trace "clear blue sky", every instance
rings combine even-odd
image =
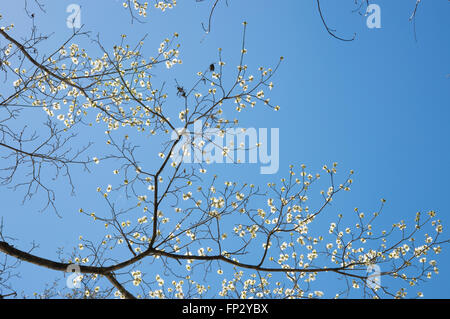
[[[94,34],[99,33],[103,42],[110,46],[125,32],[133,42],[148,32],[148,49],[155,48],[163,38],[175,32],[180,32],[182,65],[172,75],[184,84],[195,80],[194,74],[216,60],[217,47],[222,47],[231,62],[239,52],[243,20],[248,22],[247,44],[249,68],[274,65],[282,55],[286,59],[274,80],[275,86],[270,99],[282,107],[278,113],[263,111],[242,114],[241,126],[280,128],[280,172],[274,176],[259,175],[259,164],[240,167],[216,166],[217,173],[256,183],[264,183],[287,175],[288,165],[304,163],[314,171],[320,171],[323,164],[337,161],[344,170],[355,169],[353,191],[338,198],[330,210],[343,211],[358,207],[365,211],[375,211],[381,198],[388,199],[384,217],[380,221],[389,225],[402,219],[412,220],[417,211],[437,210],[445,226],[450,224],[449,184],[450,82],[449,4],[446,0],[423,0],[418,12],[416,26],[417,42],[414,38],[413,24],[408,21],[416,0],[374,0],[381,8],[381,29],[367,29],[365,18],[351,11],[353,1],[323,1],[323,10],[329,25],[344,37],[357,34],[354,42],[342,42],[330,37],[323,28],[314,1],[291,1],[231,0],[228,7],[222,5],[215,11],[211,34],[205,37],[200,24],[208,17],[207,4],[190,0],[179,0],[177,8],[163,14],[152,8],[146,24],[129,24],[129,17],[118,1],[60,0],[46,5],[46,15],[36,11],[36,22],[43,33],[55,32],[47,44],[50,51],[71,33],[65,24],[67,4],[76,3],[82,5],[82,24]],[[2,188],[0,194],[7,233],[25,244],[35,240],[50,258],[59,246],[69,248],[77,244],[78,235],[96,232],[94,227],[75,214],[80,202],[94,201],[96,182],[89,179],[76,178],[79,186],[78,197],[62,196],[58,203],[64,217],[60,220],[50,211],[39,213],[36,202],[19,205],[21,195]],[[450,254],[446,250],[438,259],[440,274],[420,288],[428,298],[449,298],[450,268]],[[62,274],[23,264],[22,278],[16,280],[16,287],[28,293],[41,290],[43,282],[62,278]],[[1,1],[0,10],[7,23],[14,22],[18,36],[29,29],[29,24],[23,14],[21,1]]]

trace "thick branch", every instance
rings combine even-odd
[[[126,299],[136,299],[133,295],[122,286],[116,279],[114,275],[115,274],[109,273],[104,276],[113,284],[113,286],[117,288]]]

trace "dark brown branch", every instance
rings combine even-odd
[[[314,268],[302,269],[294,268],[290,269],[280,268],[270,268],[238,262],[221,255],[208,256],[186,255],[181,255],[170,253],[155,249],[149,248],[143,253],[123,262],[112,266],[104,267],[86,266],[80,265],[80,273],[87,273],[99,274],[107,276],[113,271],[118,270],[135,263],[143,258],[151,255],[156,256],[163,256],[178,260],[186,260],[190,259],[208,261],[222,261],[239,267],[266,272],[303,272],[307,273],[335,271],[336,272],[341,272],[348,269],[351,266],[357,265],[357,263],[353,263],[346,266],[333,268]],[[6,254],[24,261],[47,268],[59,271],[66,271],[71,264],[67,263],[62,263],[39,257],[17,249],[5,242],[0,242],[0,251]]]
[[[354,34],[352,38],[346,39],[348,38],[343,38],[335,34],[335,30],[331,29],[327,24],[322,12],[320,4],[320,0],[317,0],[317,6],[320,17],[324,26],[329,34],[333,37],[339,40],[347,42],[352,41],[355,39],[356,35],[356,33]]]
[[[113,273],[109,273],[104,276],[113,284],[113,286],[117,288],[126,299],[136,299],[129,291],[124,288],[124,286],[119,283],[115,277]]]
[[[89,96],[84,88],[70,80],[59,75],[53,72],[46,67],[42,64],[38,62],[30,55],[22,44],[13,38],[4,31],[0,29],[0,34],[9,41],[13,43],[24,55],[30,62],[38,68],[55,78],[68,85],[77,89],[78,89],[88,100]],[[96,106],[100,109],[113,119],[117,120],[112,114],[102,107]]]

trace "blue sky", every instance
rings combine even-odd
[[[417,42],[414,38],[413,24],[408,21],[416,0],[374,0],[381,8],[381,29],[369,29],[363,16],[351,12],[353,1],[322,1],[323,11],[329,25],[341,36],[350,37],[356,32],[355,42],[344,42],[331,38],[323,28],[314,1],[229,1],[229,6],[220,5],[214,15],[211,33],[205,37],[200,24],[208,15],[208,1],[181,0],[175,9],[163,14],[152,8],[145,24],[129,24],[129,17],[118,1],[50,1],[46,6],[47,14],[36,12],[36,23],[43,33],[55,32],[47,44],[50,51],[71,34],[65,25],[67,4],[78,3],[82,8],[82,22],[93,35],[100,34],[102,41],[110,48],[125,32],[131,42],[139,40],[146,32],[150,35],[146,46],[151,50],[174,32],[180,32],[182,65],[167,75],[168,79],[175,78],[187,86],[195,80],[195,73],[217,60],[217,48],[222,47],[230,65],[239,54],[243,20],[248,22],[246,46],[249,69],[276,64],[280,55],[286,58],[275,78],[271,100],[282,107],[278,113],[261,110],[240,115],[242,127],[280,128],[280,172],[274,176],[259,175],[259,165],[246,164],[242,167],[216,165],[209,169],[236,179],[262,184],[287,175],[288,165],[304,163],[313,171],[320,171],[323,164],[338,162],[343,170],[355,169],[354,183],[351,193],[339,196],[330,211],[345,211],[358,207],[365,211],[376,211],[380,198],[388,199],[381,221],[389,225],[402,219],[413,220],[416,211],[436,210],[445,226],[450,224],[448,192],[450,153],[449,147],[450,91],[449,33],[450,27],[448,16],[449,3],[445,0],[423,1],[417,14],[416,28]],[[50,212],[39,213],[35,201],[19,205],[21,195],[1,188],[0,195],[5,206],[2,211],[9,234],[25,243],[37,240],[41,250],[51,254],[58,246],[70,247],[77,243],[77,235],[95,232],[95,228],[73,215],[79,202],[94,202],[96,181],[76,177],[81,189],[76,197],[66,196],[58,203],[64,212],[62,220]],[[450,298],[447,285],[450,281],[450,254],[445,251],[438,257],[440,274],[420,288],[428,298]],[[24,264],[21,278],[15,285],[27,292],[38,290],[46,280],[62,278],[60,274]],[[23,16],[21,1],[7,2],[0,3],[0,10],[6,21],[15,23],[18,36],[29,29],[29,21]],[[67,185],[57,185],[64,190]]]

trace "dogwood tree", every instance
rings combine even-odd
[[[16,291],[10,280],[20,271],[20,263],[29,263],[65,274],[68,279],[66,288],[58,295],[51,289],[37,295],[41,297],[96,298],[202,298],[211,297],[246,298],[295,298],[344,297],[356,292],[360,297],[409,297],[407,288],[432,277],[439,270],[434,257],[448,240],[442,238],[443,226],[434,211],[413,214],[410,221],[400,220],[391,226],[378,223],[385,201],[373,212],[366,213],[357,209],[341,213],[328,207],[339,193],[351,191],[353,171],[338,173],[338,163],[325,164],[320,172],[313,172],[303,164],[287,167],[284,177],[264,185],[237,182],[217,175],[207,167],[211,153],[204,148],[209,144],[221,158],[248,147],[240,145],[217,145],[214,141],[239,125],[239,112],[251,112],[254,107],[266,108],[268,112],[275,112],[281,108],[268,97],[284,58],[279,58],[274,65],[251,70],[245,63],[252,55],[246,48],[246,25],[244,21],[240,52],[217,52],[217,62],[202,66],[189,85],[178,83],[175,88],[160,83],[155,77],[183,63],[177,32],[164,40],[148,56],[145,37],[137,43],[129,43],[125,33],[114,47],[105,47],[98,38],[93,38],[95,55],[76,43],[89,34],[78,28],[67,41],[52,49],[40,45],[48,39],[33,30],[27,39],[19,39],[14,36],[14,25],[3,25],[0,30],[1,44],[0,59],[5,81],[0,92],[0,120],[1,184],[24,193],[24,201],[35,197],[45,198],[44,208],[60,216],[76,211],[99,230],[94,234],[80,234],[78,247],[58,253],[59,258],[50,259],[48,250],[26,245],[9,233],[7,223],[0,226],[0,291],[3,296],[12,296]],[[88,180],[92,178],[91,171],[101,167],[107,168],[115,183],[109,180],[93,181],[104,204],[98,211],[82,198],[72,212],[61,211],[56,203],[55,182],[63,180],[75,191],[72,175],[74,170]],[[145,18],[148,10],[176,8],[176,0],[151,3],[128,1],[122,4],[134,19]],[[335,291],[316,284],[321,277],[340,280]],[[31,121],[26,117],[30,108],[39,110],[45,121]],[[78,135],[90,130],[103,133],[87,141]],[[230,65],[226,60],[232,55],[238,56],[239,65]],[[196,154],[201,160],[185,160]],[[202,130],[193,129],[200,123]]]

